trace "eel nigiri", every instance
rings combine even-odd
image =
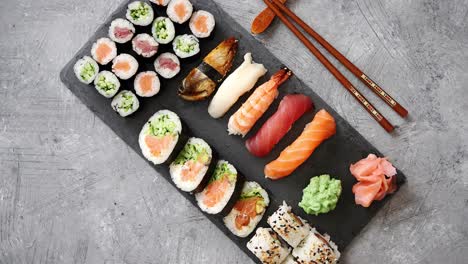
[[[210,96],[215,90],[218,84],[222,82],[224,78],[231,68],[238,48],[238,40],[232,37],[223,41],[204,58],[202,63],[198,67],[194,68],[182,82],[182,87],[178,90],[178,95],[182,98],[189,101],[196,101],[203,100]]]
[[[256,135],[246,141],[246,146],[250,153],[258,157],[266,156],[273,148],[287,133],[295,122],[306,112],[313,108],[312,100],[307,96],[299,94],[285,96],[280,103],[278,109],[275,114],[270,117],[256,134]]]
[[[251,52],[244,55],[244,62],[229,76],[225,80],[218,90],[211,102],[208,109],[209,114],[214,118],[221,118],[243,94],[251,90],[260,77],[262,77],[267,71],[264,65],[253,62],[252,56]]]
[[[288,176],[312,155],[315,149],[324,141],[332,136],[336,133],[336,124],[334,119],[327,111],[322,109],[315,116],[311,123],[308,124],[301,135],[289,146],[281,152],[280,156],[275,160],[266,165],[264,171],[266,177],[275,180]]]
[[[280,70],[272,76],[270,80],[259,87],[253,93],[237,112],[230,117],[228,125],[228,130],[229,134],[240,135],[245,136],[273,102],[278,95],[278,89],[281,84],[287,80],[288,80],[292,73],[289,69],[285,68]]]

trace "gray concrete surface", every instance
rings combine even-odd
[[[59,82],[58,72],[121,1],[108,0],[79,2],[68,0],[1,0],[0,5],[0,57],[0,264],[38,263],[252,263],[244,254],[194,208],[190,205],[104,125]],[[344,254],[344,263],[468,263],[467,207],[468,203],[467,119],[468,111],[468,0],[351,0],[317,1],[294,0],[289,6],[347,56],[409,108],[412,116],[407,120],[400,119],[368,92],[370,99],[400,128],[396,134],[388,135],[365,113],[322,66],[278,23],[259,39],[301,78],[395,163],[408,177],[408,183],[367,227]],[[215,0],[244,27],[248,28],[250,22],[263,5],[261,1],[242,0],[238,1]]]

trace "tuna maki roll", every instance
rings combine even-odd
[[[160,81],[156,73],[152,71],[148,71],[146,72],[142,72],[137,75],[134,81],[134,88],[138,96],[143,97],[151,97],[159,93],[160,89]]]
[[[129,79],[135,75],[138,70],[139,65],[137,60],[132,56],[131,55],[122,53],[123,54],[118,55],[113,61],[112,68],[112,70],[120,79],[125,80]]]
[[[95,61],[102,65],[106,65],[107,64],[114,59],[117,55],[117,48],[115,42],[108,38],[99,38],[93,45],[91,51],[92,56]]]
[[[116,76],[111,72],[107,71],[101,71],[96,77],[94,81],[94,84],[97,91],[102,95],[107,98],[112,98],[118,91],[120,87],[120,82]]]
[[[213,174],[210,178],[207,186],[203,190],[203,191],[194,195],[201,210],[209,214],[216,214],[221,212],[226,206],[229,202],[234,193],[238,179],[238,175],[237,171],[233,165],[226,161],[222,160],[217,163],[217,164]]]
[[[329,235],[322,235],[313,228],[312,228],[308,236],[293,250],[292,255],[295,262],[292,263],[303,263],[334,264],[338,263],[340,257],[340,253],[337,246],[331,241]]]
[[[167,44],[171,42],[174,39],[175,35],[175,28],[173,23],[169,18],[165,17],[159,17],[154,20],[152,27],[152,34],[154,38],[158,43],[163,44]]]
[[[184,35],[177,36],[173,42],[173,49],[176,55],[181,58],[187,58],[195,55],[199,53],[200,49],[199,45],[199,41],[195,36],[186,34]]]
[[[149,0],[152,2],[156,4],[156,5],[163,6],[167,6],[170,1],[171,0]]]
[[[245,182],[240,197],[229,214],[223,219],[226,226],[234,235],[241,237],[247,237],[255,228],[262,218],[266,210],[266,208],[269,204],[269,198],[267,193],[257,182]]]
[[[215,20],[214,16],[210,13],[206,11],[202,10],[201,10],[194,12],[191,19],[190,20],[189,26],[192,32],[196,37],[201,38],[206,38],[210,36],[215,26]]]
[[[87,84],[89,84],[94,81],[99,71],[99,67],[97,63],[92,58],[88,56],[84,56],[84,57],[80,59],[75,63],[74,67],[74,71],[76,76],[80,82]]]
[[[167,52],[160,55],[155,61],[154,66],[157,73],[161,76],[166,79],[170,79],[177,75],[180,71],[180,62],[177,56],[172,53]]]
[[[149,58],[153,56],[157,53],[159,45],[153,37],[148,34],[144,33],[140,34],[138,34],[132,41],[132,47],[135,52],[139,55],[146,58]]]
[[[171,0],[168,6],[166,11],[169,18],[176,23],[181,24],[182,24],[188,20],[192,15],[193,10],[193,6],[189,0]]]
[[[127,19],[134,24],[140,26],[147,26],[151,24],[153,20],[154,16],[154,13],[152,8],[151,5],[145,2],[141,1],[134,1],[128,5],[126,16]]]
[[[247,244],[247,248],[264,264],[280,264],[289,256],[290,249],[277,235],[274,231],[269,228],[257,228],[256,233]]]
[[[130,91],[124,90],[117,94],[113,99],[111,105],[112,107],[120,116],[125,117],[130,115],[137,111],[139,107],[139,103],[138,99],[135,94],[134,94]]]
[[[212,160],[212,151],[209,145],[204,140],[197,138],[190,138],[175,160],[170,164],[170,173],[173,181],[180,190],[187,192],[191,192],[196,190],[202,183],[205,178]]]
[[[135,28],[132,23],[125,19],[120,18],[116,18],[118,19],[113,20],[110,26],[109,31],[109,38],[118,43],[122,44],[127,42],[131,40],[132,39],[135,32]]]
[[[139,144],[144,157],[156,165],[166,162],[177,144],[182,130],[182,125],[180,119],[174,112],[167,110],[160,110],[153,115],[144,126],[141,131],[139,137]]]

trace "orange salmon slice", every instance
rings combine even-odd
[[[181,19],[185,16],[187,12],[186,7],[183,3],[179,3],[174,6],[174,10],[177,16]]]
[[[153,156],[157,157],[161,155],[162,151],[168,148],[172,140],[172,136],[168,135],[160,138],[160,137],[153,136],[148,134],[145,138],[145,142],[150,151]]]
[[[224,196],[226,192],[229,187],[229,180],[227,174],[220,179],[209,184],[206,189],[205,198],[203,202],[207,207],[212,207],[216,205]]]
[[[201,163],[196,161],[191,160],[186,163],[186,167],[181,171],[182,179],[182,181],[195,181],[196,176],[198,175],[204,166],[205,165]]]
[[[142,91],[145,93],[148,93],[152,91],[153,86],[154,76],[147,74],[148,75],[143,75],[140,79],[139,83]]]
[[[113,65],[113,69],[118,71],[122,71],[127,72],[129,71],[131,67],[129,62],[127,61],[121,61],[117,62],[117,63]]]
[[[98,61],[102,63],[103,61],[112,51],[111,47],[105,43],[100,43],[96,49],[96,56]]]
[[[254,218],[257,215],[256,208],[257,201],[261,199],[258,197],[251,197],[253,198],[244,199],[237,201],[234,207],[240,213],[236,216],[235,221],[235,225],[237,229],[240,229],[245,226],[248,226],[250,222],[250,219]]]
[[[194,23],[196,29],[201,32],[203,33],[207,33],[208,32],[207,21],[207,17],[202,15],[197,17]]]

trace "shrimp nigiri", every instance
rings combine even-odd
[[[336,124],[334,119],[327,111],[322,109],[315,116],[311,123],[308,124],[301,135],[289,146],[281,152],[280,156],[275,160],[266,165],[264,171],[266,177],[275,180],[288,176],[310,157],[316,148],[324,141],[332,136],[336,133]]]
[[[276,98],[278,95],[278,89],[281,84],[288,80],[292,73],[289,69],[285,68],[280,70],[272,76],[270,80],[257,88],[254,92],[235,114],[230,117],[228,125],[228,131],[230,135],[241,135],[244,137],[250,130],[258,120],[266,111]]]

